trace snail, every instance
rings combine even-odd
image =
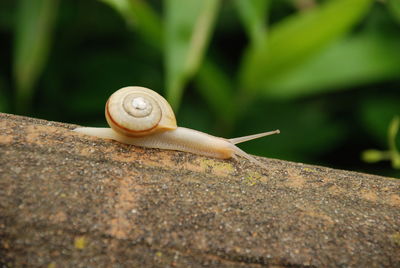
[[[222,159],[227,159],[239,155],[258,165],[265,167],[262,163],[236,146],[235,144],[262,137],[274,134],[278,134],[279,130],[271,131],[243,137],[227,139],[214,136],[195,130],[177,126],[175,116],[171,107],[163,97],[154,91],[143,87],[132,86],[119,89],[111,95],[106,104],[105,111],[106,120],[111,128],[77,127],[74,131],[80,133],[106,139],[110,139],[127,144],[143,147],[182,151]]]

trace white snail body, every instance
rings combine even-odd
[[[244,157],[257,164],[264,167],[264,165],[260,162],[240,149],[235,144],[269,135],[279,133],[279,130],[272,131],[233,139],[226,139],[214,136],[198,131],[182,127],[177,127],[175,118],[172,109],[165,99],[150,89],[139,87],[125,87],[115,92],[108,100],[106,106],[106,118],[111,128],[93,128],[89,127],[77,128],[73,131],[102,138],[115,140],[124,143],[143,147],[182,151],[223,159],[231,158],[237,155]],[[153,120],[153,125],[147,122]],[[161,113],[154,115],[150,112]]]

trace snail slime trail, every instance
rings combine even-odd
[[[127,144],[149,148],[157,148],[161,149],[182,151],[222,159],[227,159],[237,156],[241,156],[262,167],[267,168],[264,164],[259,161],[236,146],[236,144],[270,135],[281,133],[277,130],[237,138],[229,139],[214,136],[195,130],[177,126],[176,119],[172,109],[168,102],[160,95],[156,92],[147,88],[135,86],[131,86],[122,88],[113,93],[106,102],[105,115],[110,128],[103,128],[81,127],[74,129],[75,132],[106,139],[112,139]]]

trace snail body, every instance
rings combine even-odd
[[[104,128],[82,127],[77,128],[73,131],[106,139],[112,139],[127,144],[149,148],[155,148],[188,152],[221,159],[226,159],[231,158],[237,155],[244,157],[252,162],[264,167],[264,165],[253,157],[249,155],[235,145],[235,144],[269,135],[280,133],[278,130],[232,139],[228,139],[217,137],[195,130],[177,126],[175,117],[171,107],[165,99],[155,92],[149,89],[141,87],[125,87],[113,93],[107,102],[105,112],[107,121],[111,128]]]

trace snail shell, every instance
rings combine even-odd
[[[163,131],[176,129],[177,125],[175,116],[171,107],[163,97],[157,93],[147,88],[132,86],[130,87],[124,87],[113,93],[107,101],[105,111],[106,119],[111,128],[117,132],[129,136],[138,137]]]

